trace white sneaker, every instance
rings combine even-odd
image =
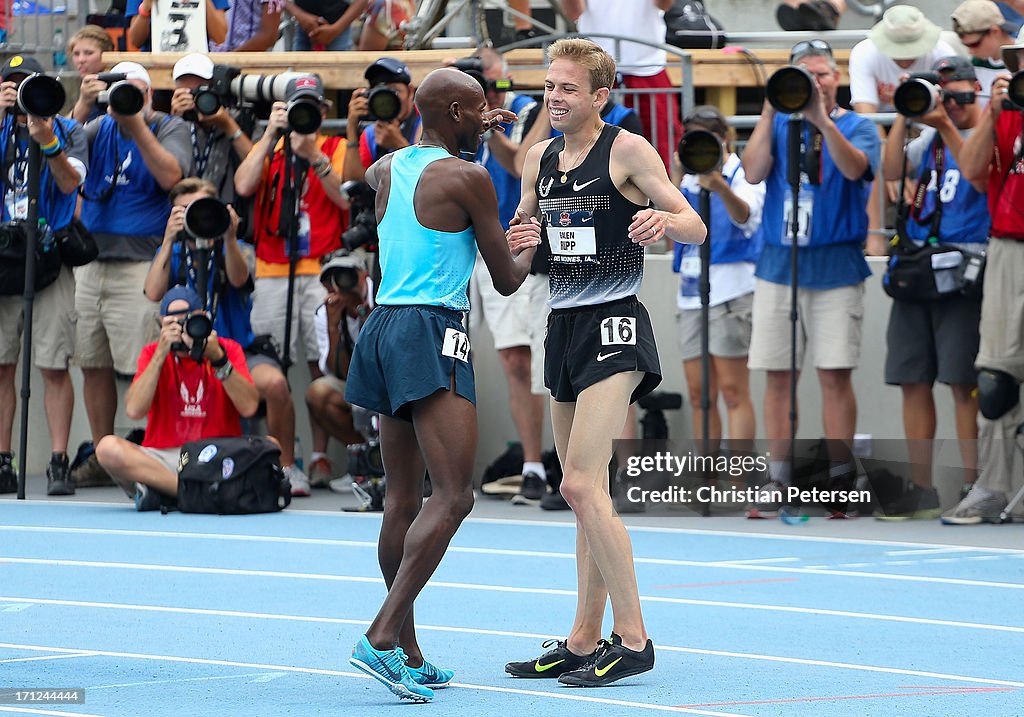
[[[328,484],[330,490],[335,493],[344,494],[352,493],[352,488],[353,480],[350,474],[347,473],[340,477],[330,480]]]
[[[311,495],[311,488],[309,479],[305,473],[295,464],[281,468],[284,474],[291,484],[291,495],[294,497],[307,497]]]

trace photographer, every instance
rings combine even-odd
[[[955,405],[956,423],[967,484],[973,483],[976,468],[977,410],[975,357],[978,349],[981,296],[955,295],[940,300],[916,302],[893,300],[887,329],[886,384],[901,386],[905,434],[910,454],[912,489],[891,504],[881,506],[879,517],[893,519],[939,517],[939,497],[932,485],[932,443],[936,427],[933,387],[936,380],[950,386]],[[970,60],[955,56],[940,60],[931,68],[938,75],[941,98],[932,111],[915,119],[927,127],[904,150],[908,121],[901,113],[892,125],[883,155],[883,170],[886,181],[917,176],[911,202],[898,221],[898,232],[918,246],[937,242],[974,253],[984,252],[990,223],[986,194],[962,177],[959,162],[963,141],[978,123],[982,111],[975,99],[981,88]]]
[[[19,107],[18,89],[28,76],[44,72],[36,60],[16,54],[0,69],[0,200],[4,232],[24,232],[23,224],[28,215],[28,159],[30,142],[39,144],[43,156],[39,192],[39,230],[37,241],[54,263],[50,270],[37,261],[35,305],[32,326],[33,356],[44,382],[44,404],[50,436],[52,456],[47,469],[47,495],[66,495],[74,493],[74,485],[68,476],[67,448],[74,398],[68,367],[74,348],[74,280],[70,267],[60,266],[54,234],[72,223],[77,189],[87,175],[88,153],[81,127],[75,121],[56,116],[45,118],[25,115]],[[7,293],[16,276],[24,283],[24,258],[0,258],[0,268],[5,278],[0,287],[0,493],[14,492],[17,486],[11,450],[12,431],[16,404],[15,379],[24,320],[22,295]],[[38,281],[48,272],[52,282],[42,287]]]
[[[756,421],[750,395],[747,362],[750,344],[755,267],[762,245],[760,229],[765,193],[764,183],[751,184],[746,178],[738,156],[732,151],[735,133],[719,110],[712,106],[699,106],[683,119],[684,133],[703,130],[712,134],[722,146],[722,163],[717,169],[701,174],[686,174],[680,185],[681,193],[695,210],[702,188],[710,192],[711,257],[710,261],[709,346],[711,357],[709,383],[709,438],[717,442],[722,436],[722,423],[717,401],[720,393],[728,411],[728,433],[732,447],[740,445],[736,441],[754,441]],[[701,300],[699,286],[702,268],[699,246],[674,243],[674,269],[682,275],[677,296],[679,342],[693,415],[694,439],[702,438]]]
[[[215,307],[213,328],[219,336],[232,339],[245,349],[246,364],[261,399],[266,402],[267,431],[281,444],[281,466],[289,478],[297,474],[298,468],[294,465],[295,415],[291,393],[269,336],[255,336],[250,323],[255,258],[252,246],[237,239],[238,217],[229,204],[231,223],[221,242],[214,243],[214,253],[210,255],[207,292],[207,307]],[[193,177],[180,181],[170,193],[172,208],[162,244],[152,262],[145,284],[145,294],[151,301],[160,301],[168,290],[176,285],[185,285],[195,290],[197,277],[194,262],[196,242],[186,229],[186,209],[196,200],[216,196],[215,188],[210,182]]]
[[[151,33],[151,18],[154,7],[154,0],[128,0],[125,12],[125,17],[130,18],[128,37],[129,42],[143,52],[153,51]],[[225,41],[228,29],[227,12],[231,5],[229,0],[205,0],[205,26],[208,42],[220,43]]]
[[[83,125],[87,122],[104,114],[105,110],[98,102],[98,95],[107,88],[107,83],[98,79],[97,75],[103,71],[104,66],[102,58],[102,53],[115,51],[114,44],[109,34],[102,28],[95,25],[86,25],[72,36],[68,42],[68,53],[75,68],[81,78],[80,93],[70,116]]]
[[[76,361],[83,370],[85,403],[94,445],[104,436],[113,433],[117,401],[115,373],[132,376],[141,347],[156,336],[156,305],[144,299],[142,290],[152,257],[160,244],[169,212],[167,192],[191,170],[191,150],[188,128],[182,119],[151,110],[152,89],[148,72],[138,63],[122,62],[111,69],[128,77],[109,91],[117,95],[105,115],[88,123],[84,129],[90,148],[91,170],[82,188],[81,220],[93,235],[100,249],[97,261],[76,270]],[[76,483],[98,485],[108,481],[94,456],[73,471]],[[142,106],[132,114],[117,113],[114,104],[126,111]]]
[[[218,195],[225,203],[234,199],[233,170],[250,152],[253,145],[249,137],[238,124],[235,116],[222,105],[211,115],[199,114],[196,108],[194,91],[209,84],[214,74],[214,64],[206,54],[193,53],[184,56],[175,63],[172,73],[175,87],[171,102],[171,114],[182,118],[189,126],[193,164],[193,176],[210,181],[217,189]]]
[[[323,375],[311,383],[305,396],[310,412],[324,428],[330,436],[345,444],[361,443],[364,438],[353,425],[352,406],[343,398],[352,352],[360,330],[373,307],[372,284],[363,259],[343,249],[324,257],[320,280],[327,292],[324,302],[316,311],[314,321],[320,353],[319,367]]]
[[[363,180],[366,169],[378,159],[390,152],[409,146],[418,140],[421,130],[421,122],[413,100],[415,92],[408,66],[393,57],[384,57],[371,64],[365,71],[364,76],[370,85],[370,89],[359,89],[354,92],[348,106],[347,145],[344,168],[344,180]],[[397,101],[394,117],[379,118],[371,114],[370,93],[379,88],[389,90]],[[360,122],[367,119],[375,120],[360,135]]]
[[[141,446],[114,435],[105,436],[96,446],[96,455],[100,465],[130,495],[134,495],[137,510],[156,510],[160,504],[160,494],[171,497],[177,496],[177,473],[182,444],[195,440],[241,435],[240,417],[252,416],[258,408],[258,395],[247,369],[241,347],[235,342],[212,333],[206,341],[199,358],[193,358],[194,339],[184,330],[189,318],[204,313],[199,296],[192,289],[179,286],[167,291],[160,306],[160,339],[144,347],[138,360],[138,370],[125,398],[126,413],[133,420],[146,419],[146,431]]]
[[[975,364],[978,370],[978,396],[980,415],[978,419],[978,477],[973,487],[957,506],[942,516],[942,522],[948,524],[972,524],[997,521],[1014,483],[1015,434],[1024,417],[1019,400],[1019,384],[1024,378],[1024,284],[1024,221],[1019,210],[1024,204],[1024,150],[1020,145],[1024,129],[1024,99],[1019,92],[1010,93],[1011,79],[1019,75],[1002,74],[992,84],[992,99],[974,131],[964,143],[959,156],[959,163],[964,177],[974,184],[987,188],[991,222],[981,310],[979,350]],[[1003,46],[1003,59],[1010,73],[1018,73],[1024,63],[1024,34],[1023,30],[1015,45]]]
[[[276,345],[290,357],[296,357],[300,336],[313,380],[322,375],[315,359],[319,352],[312,320],[316,309],[324,301],[325,293],[319,281],[320,258],[340,247],[340,237],[347,218],[347,202],[340,192],[342,163],[345,152],[342,138],[321,133],[303,134],[288,129],[286,102],[275,102],[266,131],[235,172],[235,189],[241,197],[256,195],[254,225],[256,252],[255,290],[253,298],[252,325],[256,334],[271,334]],[[297,162],[301,188],[297,210],[295,282],[290,346],[284,347],[290,268],[288,227],[293,218],[282,216],[282,201],[286,192],[284,177],[286,157],[285,141]],[[309,464],[311,473],[315,470],[318,484],[328,482],[329,472],[319,470],[326,462],[327,435],[311,416],[313,456]],[[297,469],[290,477],[293,495],[309,495],[309,480]],[[322,116],[326,111],[322,87],[317,80]]]
[[[788,178],[789,147],[788,116],[779,115],[767,99],[741,160],[749,183],[767,182],[762,227],[765,245],[757,264],[748,368],[767,371],[764,403],[766,435],[773,442],[770,490],[791,483],[788,445],[791,375],[791,252],[794,222],[797,227],[799,334],[807,338],[796,346],[798,372],[807,340],[811,344],[821,388],[824,432],[837,452],[831,455],[830,479],[849,480],[855,471],[848,449],[839,453],[839,441],[851,447],[856,423],[857,407],[852,385],[852,371],[859,361],[864,303],[864,281],[870,274],[863,247],[869,221],[866,207],[880,154],[879,135],[872,122],[838,106],[836,98],[840,75],[829,45],[817,40],[795,44],[789,62],[810,72],[814,80],[801,131],[805,144],[796,218]],[[748,517],[762,517],[777,512],[779,505],[755,505]]]

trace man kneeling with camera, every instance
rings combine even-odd
[[[137,510],[153,510],[160,506],[160,495],[176,497],[178,489],[178,466],[182,445],[190,441],[241,434],[240,417],[254,415],[258,405],[258,394],[247,369],[244,354],[238,343],[211,333],[205,341],[192,338],[210,323],[197,292],[179,285],[166,293],[160,306],[161,325],[159,340],[144,347],[138,360],[138,370],[125,398],[126,414],[133,420],[147,419],[145,436],[140,447],[115,435],[106,435],[95,448],[99,463],[125,491],[134,496]]]

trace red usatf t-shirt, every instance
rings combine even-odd
[[[997,145],[995,149],[996,159],[991,166],[988,190],[989,209],[992,217],[991,236],[1020,240],[1024,239],[1024,154],[1021,112],[1005,110],[1000,113],[996,127]]]
[[[240,416],[222,384],[214,375],[214,370],[207,361],[197,363],[189,357],[180,358],[172,353],[164,361],[154,398],[148,413],[146,430],[142,445],[153,448],[174,448],[190,441],[219,437],[241,435]],[[217,337],[235,371],[251,382],[243,351],[238,343],[229,339]],[[140,354],[136,377],[144,371],[152,359],[158,345],[154,342],[145,346]]]

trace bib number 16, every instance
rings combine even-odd
[[[601,337],[602,345],[606,346],[611,345],[636,345],[636,321],[635,317],[608,317],[601,322]]]

